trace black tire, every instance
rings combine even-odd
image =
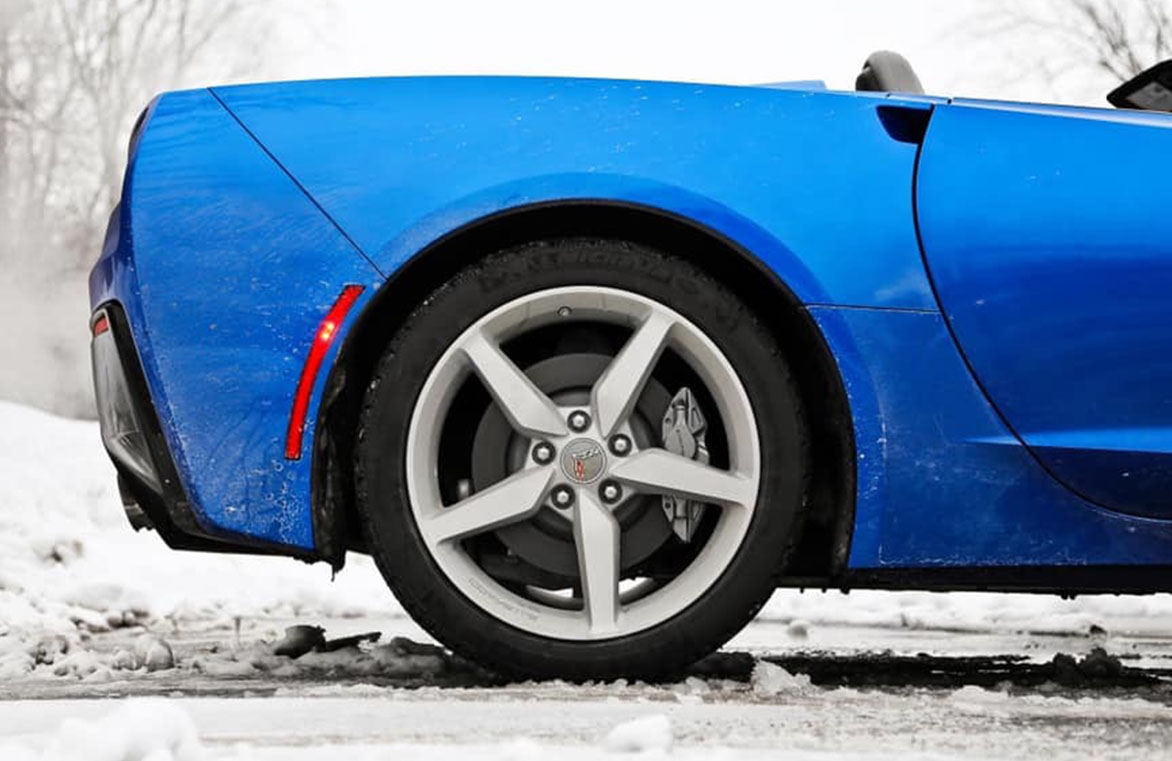
[[[775,588],[798,539],[808,477],[808,436],[797,390],[779,345],[757,316],[725,286],[689,262],[645,247],[615,241],[574,239],[543,242],[497,252],[470,266],[426,297],[390,342],[366,394],[356,449],[356,492],[360,516],[375,563],[405,609],[428,632],[456,653],[511,677],[564,678],[572,680],[669,677],[721,646],[754,617]],[[528,633],[497,620],[456,590],[436,564],[422,540],[408,502],[404,461],[408,427],[415,401],[434,363],[460,333],[489,310],[536,290],[569,285],[597,285],[622,288],[662,302],[691,320],[719,345],[747,390],[759,428],[762,468],[757,510],[738,553],[713,586],[680,614],[652,628],[614,639],[587,641],[557,640]]]

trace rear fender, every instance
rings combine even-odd
[[[570,199],[598,199],[643,205],[697,221],[751,252],[779,274],[804,303],[936,309],[917,245],[912,207],[912,182],[918,145],[892,136],[880,109],[902,105],[924,111],[931,103],[828,92],[604,80],[445,77],[319,81],[216,88],[224,103],[387,276],[430,243],[479,217],[524,205]]]

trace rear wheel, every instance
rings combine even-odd
[[[806,483],[807,445],[798,398],[779,348],[749,309],[721,285],[687,263],[652,250],[615,242],[570,240],[533,245],[488,256],[431,294],[391,341],[366,397],[357,452],[359,507],[377,565],[409,613],[452,650],[509,674],[585,678],[668,675],[718,647],[750,619],[769,595],[796,539]]]

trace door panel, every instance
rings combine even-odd
[[[1079,494],[1105,507],[1135,514],[1172,518],[1172,192],[1172,117],[1104,110],[1019,106],[998,103],[960,102],[936,108],[922,151],[917,182],[917,210],[926,261],[942,307],[961,348],[994,405],[1051,474]]]

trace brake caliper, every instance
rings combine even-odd
[[[671,400],[664,415],[662,429],[662,440],[664,448],[670,452],[706,464],[710,461],[705,440],[706,420],[689,388],[683,386]],[[690,542],[698,526],[704,507],[704,503],[675,496],[662,496],[662,505],[674,533],[684,542]]]

